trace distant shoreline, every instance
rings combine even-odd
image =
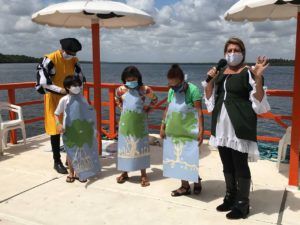
[[[42,58],[37,58],[29,56],[23,55],[9,55],[1,54],[0,52],[0,64],[7,64],[20,63],[18,64],[27,63],[40,63]],[[271,66],[294,66],[294,60],[280,59],[269,59],[269,62]],[[161,65],[168,64],[173,64],[174,62],[104,62],[106,61],[100,63],[105,64],[154,64],[163,64]],[[175,62],[183,65],[214,65],[217,63],[215,62],[207,62],[199,63],[179,62]],[[90,61],[80,61],[81,64],[92,64],[92,62]],[[253,65],[254,63],[249,62],[248,64]]]

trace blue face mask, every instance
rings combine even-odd
[[[138,85],[138,81],[127,81],[125,84],[127,87],[133,89],[137,87]]]
[[[173,92],[180,92],[183,88],[183,84],[178,84],[180,85],[170,87],[175,91]]]

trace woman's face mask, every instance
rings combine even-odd
[[[80,93],[81,91],[81,87],[79,86],[71,86],[69,90],[71,93],[76,95]]]
[[[138,85],[138,81],[126,81],[125,85],[129,88],[133,89],[137,87]]]
[[[234,52],[230,53],[227,53],[225,56],[226,59],[229,66],[239,66],[237,65],[241,64],[242,61],[244,57],[242,53],[238,52]]]
[[[63,58],[67,60],[70,60],[75,56],[67,54],[64,50],[62,54],[63,56]]]

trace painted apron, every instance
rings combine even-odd
[[[83,180],[96,175],[101,171],[98,153],[98,147],[96,135],[96,116],[93,107],[88,104],[82,95],[72,95],[68,104],[67,104],[64,116],[64,121],[65,131],[63,135],[63,140],[66,151],[68,156],[72,162],[73,167],[76,173],[82,181]]]
[[[197,140],[199,131],[198,118],[198,113],[196,109],[190,106],[185,103],[185,93],[183,92],[180,93],[176,92],[172,100],[169,105],[168,110],[166,117],[166,138],[163,145],[163,175],[167,177],[175,178],[194,182],[198,182],[199,153],[198,140]]]
[[[128,92],[123,95],[123,99],[122,112],[120,117],[118,139],[118,162],[117,166],[118,170],[123,171],[134,171],[149,168],[150,166],[150,152],[148,136],[147,114],[143,110],[144,103],[141,98],[139,91],[136,89],[129,89]]]

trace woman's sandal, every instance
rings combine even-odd
[[[148,179],[148,177],[142,176],[141,179],[141,185],[142,187],[146,187],[150,185],[150,183]]]
[[[122,184],[126,182],[129,178],[128,175],[121,174],[120,176],[116,178],[117,182],[117,183]]]
[[[76,179],[72,176],[67,176],[66,181],[68,183],[73,183],[75,180]]]
[[[191,190],[189,185],[188,187],[181,186],[180,188],[171,192],[171,196],[174,197],[176,197],[184,195],[189,195],[191,194]]]
[[[202,189],[201,180],[203,179],[199,178],[198,181],[198,183],[194,183],[194,191],[193,191],[195,195],[199,195],[201,193]]]

